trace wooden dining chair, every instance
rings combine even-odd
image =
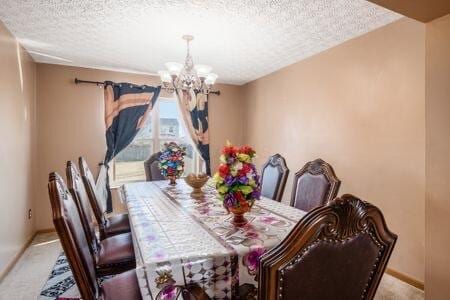
[[[61,243],[82,299],[91,300],[101,299],[106,300],[111,300],[126,299],[133,300],[142,299],[135,270],[131,270],[120,274],[111,279],[105,280],[100,288],[97,282],[97,277],[94,260],[89,250],[89,244],[84,233],[82,222],[76,204],[61,177],[56,173],[50,173],[48,188],[53,214],[53,222],[60,238]]]
[[[83,157],[79,157],[79,165],[84,185],[86,189],[93,212],[99,227],[100,237],[101,240],[108,237],[119,234],[130,232],[130,227],[128,214],[117,214],[107,217],[106,214],[106,203],[107,195],[106,174],[107,170],[105,166],[102,166],[96,183],[86,161]]]
[[[144,166],[146,177],[146,181],[164,180],[165,179],[163,175],[161,173],[159,167],[159,158],[162,152],[158,152],[153,154],[144,162]]]
[[[132,269],[136,266],[133,246],[131,233],[124,233],[108,237],[100,241],[95,233],[95,227],[93,221],[92,209],[90,205],[86,190],[82,181],[81,176],[73,162],[68,161],[66,169],[67,183],[70,193],[76,204],[87,240],[90,248],[89,249],[94,258],[97,274],[101,276],[116,274]]]
[[[341,182],[336,176],[332,167],[327,163],[321,159],[316,159],[305,164],[305,166],[299,171],[294,176],[293,188],[291,196],[291,206],[295,207],[304,211],[310,211],[318,206],[324,205],[335,198],[338,192]]]
[[[283,196],[284,191],[289,172],[285,159],[278,153],[269,158],[267,162],[263,165],[261,173],[261,192],[262,196],[272,199],[276,201],[280,202]]]
[[[317,208],[306,215],[280,244],[263,255],[260,260],[259,269],[259,300],[278,299],[291,300],[352,299],[373,299],[397,239],[396,235],[390,232],[386,224],[382,213],[378,208],[351,195],[344,195],[326,205]]]

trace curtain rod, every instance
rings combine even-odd
[[[94,81],[82,80],[75,78],[74,80],[75,84],[84,84],[82,83],[90,84],[94,84],[100,87],[103,87],[105,84],[105,82]],[[216,90],[218,91],[211,91],[208,93],[213,94],[220,96],[220,90]],[[169,90],[168,88],[162,87],[160,88],[164,90]]]

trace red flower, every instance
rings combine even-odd
[[[245,163],[242,168],[239,172],[240,177],[241,176],[245,176],[252,170],[249,164]]]
[[[224,164],[221,164],[219,167],[219,174],[221,177],[225,177],[229,173],[229,169],[228,165]]]
[[[239,150],[239,152],[246,154],[251,155],[255,152],[251,147],[247,146],[242,146]]]
[[[222,151],[222,155],[223,154],[227,156],[235,156],[237,151],[239,150],[235,147],[231,145],[229,146],[225,146]]]

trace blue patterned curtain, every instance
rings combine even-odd
[[[176,92],[183,118],[191,138],[196,146],[205,163],[207,175],[211,175],[210,163],[209,140],[208,110],[208,96],[202,93],[199,93],[193,90],[186,91],[184,90],[177,90]]]
[[[145,124],[146,120],[155,104],[161,90],[161,86],[155,87],[145,85],[141,86],[128,83],[114,83],[107,80],[104,87],[105,117],[107,150],[104,160],[106,167],[113,158],[130,144],[138,132]],[[112,203],[109,185],[109,177],[107,183],[108,198],[107,203],[107,211],[112,212]]]

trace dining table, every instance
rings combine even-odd
[[[121,197],[128,209],[136,261],[136,272],[141,293],[143,299],[175,299],[179,287],[195,284],[201,287],[211,299],[235,299],[243,287],[252,287],[257,290],[257,277],[260,257],[283,240],[291,230],[306,213],[290,206],[264,197],[254,202],[250,212],[244,214],[248,222],[243,226],[238,227],[232,224],[233,215],[225,209],[212,183],[208,182],[203,188],[203,197],[191,197],[192,188],[183,180],[178,180],[176,185],[169,185],[168,181],[155,181],[128,183],[121,187]]]

